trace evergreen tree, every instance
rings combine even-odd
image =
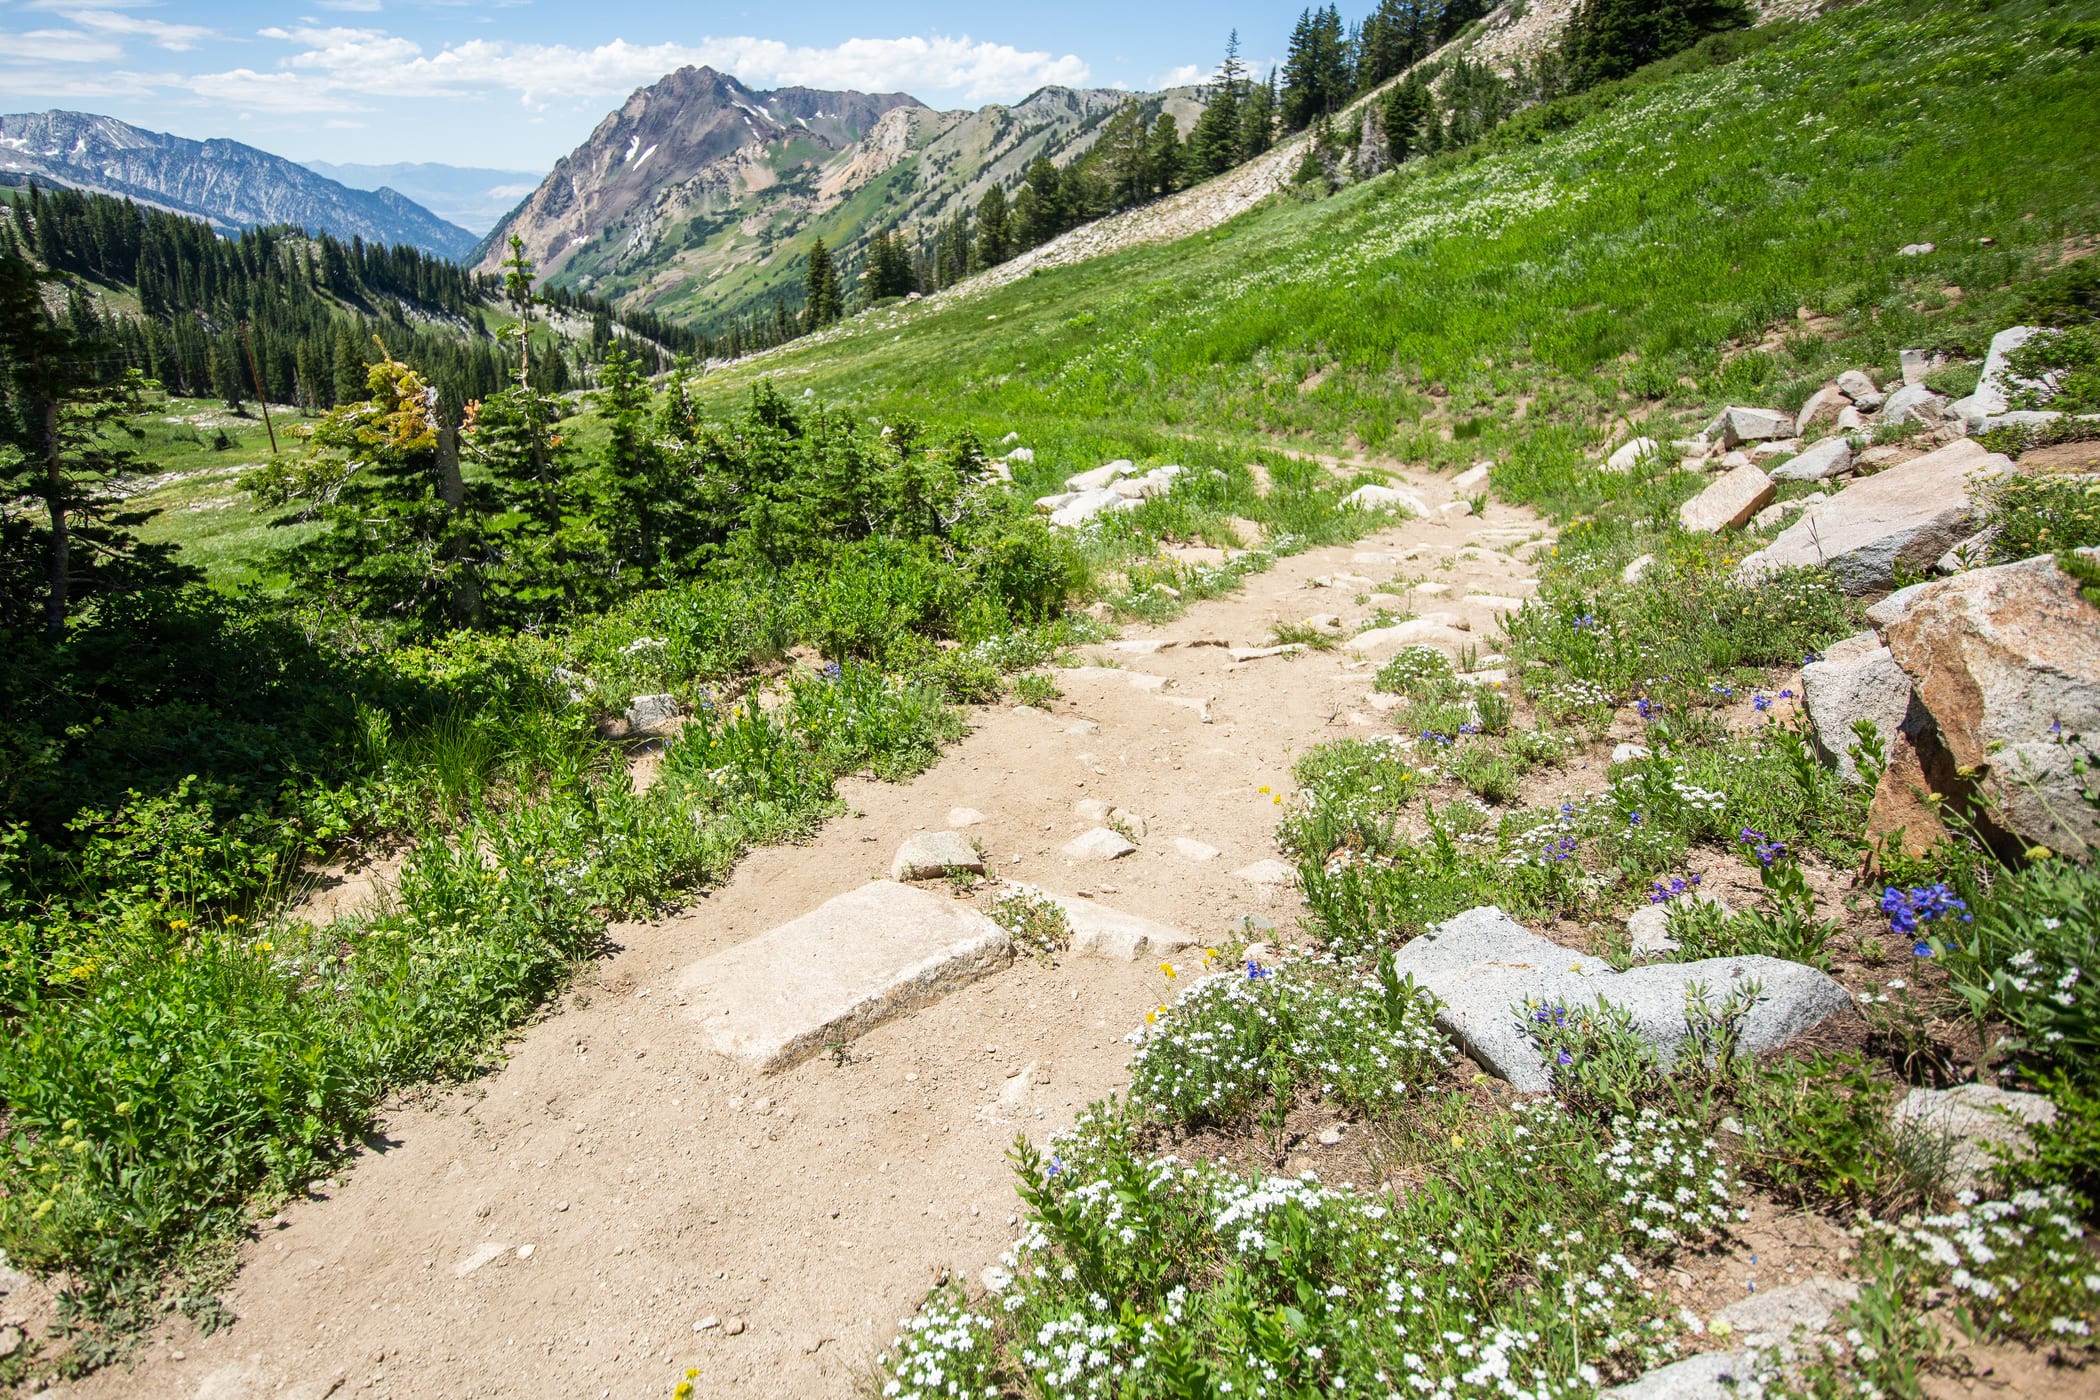
[[[977,235],[976,244],[977,266],[985,268],[993,267],[1007,260],[1013,251],[1006,196],[1003,188],[995,181],[982,197],[977,208]]]
[[[1236,29],[1230,32],[1224,60],[1214,80],[1204,88],[1205,107],[1192,129],[1184,154],[1191,182],[1210,178],[1232,168],[1242,160],[1243,131],[1242,107],[1245,70],[1239,56],[1240,47]]]
[[[1037,156],[1027,169],[1025,195],[1032,194],[1031,224],[1028,229],[1029,246],[1039,245],[1069,228],[1064,191],[1063,173],[1047,156]]]
[[[147,516],[115,510],[103,488],[134,459],[123,439],[132,416],[143,410],[143,383],[136,371],[109,372],[113,347],[104,339],[84,339],[72,324],[53,320],[43,301],[43,285],[52,278],[15,253],[0,257],[0,498],[30,498],[42,503],[48,524],[39,531],[9,516],[0,522],[0,624],[28,626],[37,612],[32,599],[41,594],[43,630],[54,640],[62,636],[79,595],[94,588],[121,586],[143,561],[166,558],[166,551],[142,551],[131,530]]]
[[[1431,97],[1426,83],[1417,75],[1412,76],[1394,87],[1382,104],[1380,118],[1390,160],[1397,166],[1421,150],[1423,124],[1431,112]]]
[[[1274,143],[1277,106],[1277,71],[1272,68],[1265,82],[1250,85],[1248,96],[1241,113],[1239,156],[1242,161],[1249,160],[1271,149]]]
[[[807,258],[805,289],[805,311],[806,329],[814,331],[837,321],[844,312],[838,277],[830,253],[820,237],[814,240]]]
[[[1707,35],[1748,24],[1753,16],[1747,6],[1735,0],[1583,0],[1563,33],[1561,48],[1568,83],[1574,91],[1625,76],[1645,65],[1682,51]]]
[[[1339,110],[1353,92],[1347,37],[1337,9],[1332,3],[1324,8],[1304,10],[1294,28],[1284,67],[1280,111],[1286,131],[1302,130],[1316,119]]]
[[[1010,204],[1009,221],[1013,231],[1016,249],[1024,250],[1035,246],[1043,240],[1038,231],[1040,224],[1039,208],[1036,191],[1032,186],[1024,184]]]
[[[1184,161],[1184,154],[1177,121],[1171,114],[1162,110],[1155,119],[1147,146],[1145,165],[1145,183],[1147,196],[1158,196],[1171,193],[1180,187]]]
[[[436,391],[406,365],[386,355],[367,372],[368,397],[329,410],[315,427],[304,458],[275,460],[251,477],[247,487],[268,504],[298,508],[273,524],[319,520],[321,533],[279,554],[298,594],[418,633],[470,625],[479,619],[485,553],[482,526],[487,502],[462,479],[452,439],[439,414]]]
[[[651,390],[637,363],[616,346],[603,362],[602,387],[592,396],[608,432],[608,444],[596,467],[596,498],[615,578],[641,588],[670,580],[666,566],[676,563],[681,546],[679,523],[685,514],[684,481],[675,458],[662,448],[659,429],[667,424],[689,433],[693,417],[683,364],[675,371],[666,398],[675,393],[680,403],[659,413],[651,425]]]

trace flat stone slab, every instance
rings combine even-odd
[[[1302,644],[1284,644],[1264,647],[1236,647],[1227,649],[1227,656],[1233,663],[1242,663],[1279,656],[1294,655],[1306,649]]]
[[[1607,1400],[1735,1400],[1753,1394],[1767,1355],[1776,1351],[1781,1359],[1791,1359],[1808,1339],[1827,1331],[1838,1309],[1858,1299],[1856,1283],[1818,1275],[1795,1285],[1755,1294],[1715,1313],[1710,1323],[1725,1324],[1744,1344],[1739,1348],[1700,1354],[1651,1371],[1631,1382],[1603,1392]]]
[[[764,1072],[778,1072],[822,1051],[827,1044],[850,1039],[1004,966],[1011,958],[1011,934],[975,910],[946,897],[893,882],[877,881],[830,900],[805,915],[690,966],[678,984],[710,1048]]]
[[[1395,956],[1395,972],[1412,975],[1442,1001],[1436,1023],[1482,1066],[1524,1092],[1548,1092],[1553,1080],[1520,1018],[1527,1003],[1593,1008],[1600,999],[1631,1013],[1632,1025],[1667,1067],[1685,1041],[1685,991],[1693,982],[1703,985],[1716,1008],[1742,981],[1760,982],[1764,994],[1743,1020],[1740,1052],[1752,1055],[1779,1047],[1853,1005],[1850,995],[1830,977],[1807,966],[1761,955],[1644,966],[1620,973],[1603,960],[1574,952],[1527,930],[1498,908],[1488,906],[1464,912],[1405,945]]]
[[[1206,862],[1217,858],[1221,853],[1219,849],[1197,840],[1185,837],[1175,837],[1172,844],[1177,854],[1191,861]]]
[[[1193,935],[1151,919],[1112,909],[1093,900],[1055,894],[1033,886],[1017,883],[1011,887],[1054,903],[1064,911],[1071,934],[1069,949],[1074,954],[1129,961],[1170,954],[1202,942]]]
[[[900,881],[941,878],[958,871],[982,874],[985,867],[984,859],[973,844],[957,830],[944,830],[918,833],[903,842],[893,858],[890,878]]]

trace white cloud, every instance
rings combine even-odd
[[[123,48],[120,42],[75,30],[42,29],[0,35],[0,44],[8,63],[104,64],[122,61]],[[11,85],[17,81],[16,74],[10,72],[7,79]]]
[[[1213,70],[1194,64],[1184,64],[1171,69],[1152,80],[1155,90],[1200,84],[1211,78]]]
[[[824,49],[750,37],[708,38],[694,44],[635,45],[619,39],[591,48],[470,39],[426,55],[415,42],[376,29],[298,26],[265,28],[261,36],[298,46],[282,63],[283,75],[299,74],[302,84],[274,83],[250,68],[199,77],[189,85],[202,95],[219,96],[219,89],[263,92],[284,111],[297,102],[339,104],[350,96],[441,97],[493,92],[513,92],[530,108],[556,101],[620,96],[684,65],[711,66],[756,86],[951,93],[975,102],[1015,98],[1046,84],[1081,84],[1088,78],[1089,67],[1075,55],[1055,56],[957,36],[855,39]]]
[[[83,7],[58,9],[61,16],[82,29],[117,36],[145,38],[161,48],[177,52],[188,51],[204,40],[213,36],[213,31],[203,26],[171,23],[144,18],[104,8]]]

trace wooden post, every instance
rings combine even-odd
[[[267,400],[267,389],[260,377],[259,368],[253,345],[249,325],[243,321],[238,328],[244,344],[265,422],[274,456],[279,450]]]

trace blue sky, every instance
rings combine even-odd
[[[1280,53],[1296,10],[1290,0],[1224,5],[1063,0],[1054,4],[874,3],[678,4],[620,0],[292,0],[290,4],[164,0],[0,0],[0,111],[82,109],[195,138],[227,136],[294,158],[376,163],[418,160],[541,171],[583,139],[598,119],[633,90],[681,64],[711,64],[761,88],[786,85],[908,92],[936,106],[973,106],[1018,98],[1046,83],[1147,88],[1193,80],[1218,62],[1228,30],[1239,27],[1247,56],[1262,65]]]

